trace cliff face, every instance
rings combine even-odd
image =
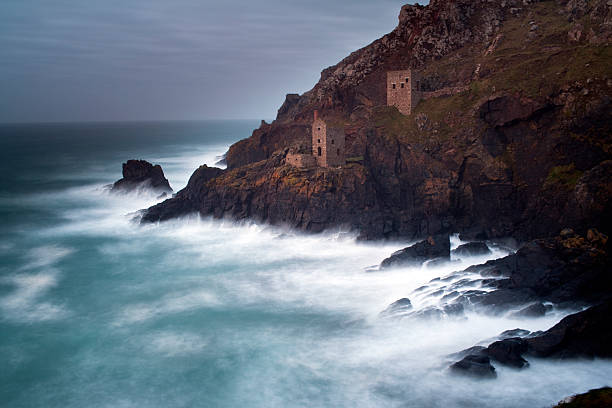
[[[535,1],[497,0],[437,0],[426,6],[403,6],[397,29],[322,72],[321,80],[305,95],[289,95],[272,124],[263,123],[252,136],[233,145],[227,153],[228,170],[217,176],[193,181],[174,198],[146,211],[143,221],[162,220],[193,211],[220,217],[251,218],[316,231],[342,224],[359,230],[365,238],[422,236],[448,230],[486,237],[511,235],[523,239],[556,234],[563,227],[585,228],[593,225],[608,233],[612,231],[609,219],[612,163],[612,129],[610,95],[612,91],[612,54],[609,44],[612,34],[612,7],[604,0]],[[314,109],[319,109],[323,118],[345,124],[349,163],[342,168],[301,170],[284,165],[283,159],[289,148],[310,149],[309,127]],[[409,67],[420,71],[425,98],[410,116],[402,116],[395,108],[386,107],[385,72]]]

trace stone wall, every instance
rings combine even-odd
[[[309,154],[304,154],[288,153],[285,159],[286,164],[291,165],[295,167],[302,168],[315,167],[317,164],[315,157]]]

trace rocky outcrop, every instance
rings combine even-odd
[[[148,209],[143,215],[142,220],[146,222],[154,222],[161,221],[185,215],[197,211],[196,203],[207,191],[206,187],[207,183],[223,174],[224,170],[206,165],[202,165],[191,176],[185,188],[177,193],[174,197],[156,205]]]
[[[504,338],[491,344],[487,347],[474,347],[454,355],[459,358],[467,354],[463,359],[450,366],[454,369],[458,366],[469,367],[465,364],[473,360],[483,362],[490,359],[500,364],[519,369],[524,368],[529,365],[524,356],[532,356],[542,358],[554,358],[558,359],[577,358],[612,358],[612,301],[608,300],[603,303],[589,308],[584,311],[568,316],[548,330],[542,333],[534,333],[525,337],[518,337]],[[469,373],[467,367],[465,373]]]
[[[226,156],[228,172],[203,186],[205,193],[188,198],[182,197],[150,210],[144,221],[166,219],[188,210],[218,217],[251,218],[314,232],[341,225],[358,231],[364,239],[389,238],[415,239],[441,233],[459,232],[474,240],[511,236],[523,241],[555,235],[565,225],[585,234],[585,226],[595,226],[608,235],[612,230],[609,214],[612,209],[612,120],[610,57],[605,46],[610,24],[610,8],[604,0],[586,2],[495,0],[437,0],[427,6],[407,5],[402,8],[396,29],[322,72],[320,81],[305,95],[289,94],[274,123],[263,123],[250,137],[231,146]],[[290,149],[311,151],[309,129],[315,108],[324,119],[344,124],[348,164],[339,169],[313,169],[299,173],[285,168],[283,158]],[[385,82],[386,71],[411,67],[421,72],[423,90],[433,95],[416,106],[413,116],[403,116],[393,108],[386,107]],[[577,42],[568,42],[568,22],[588,28]],[[457,93],[435,92],[446,89],[457,89]]]
[[[607,236],[591,229],[587,236],[581,236],[570,230],[564,230],[560,236],[554,238],[534,240],[526,244],[515,253],[506,257],[468,268],[467,271],[480,273],[485,278],[492,277],[484,284],[495,290],[489,292],[472,294],[457,298],[455,302],[491,307],[500,310],[506,310],[514,306],[535,302],[547,301],[559,304],[587,304],[602,301],[611,296],[612,276],[609,272],[610,254]],[[545,312],[545,306],[537,306],[527,309],[523,309],[523,313]]]
[[[495,369],[492,365],[490,358],[484,355],[477,355],[471,354],[450,366],[451,371],[463,375],[467,375],[480,378],[496,378],[497,376]]]
[[[450,241],[448,235],[429,236],[426,240],[425,240],[403,249],[396,252],[390,257],[382,261],[381,265],[381,269],[393,267],[420,265],[429,260],[450,260]]]
[[[463,244],[458,247],[451,252],[458,256],[473,256],[486,255],[491,253],[491,251],[488,247],[484,242],[472,242]]]
[[[112,192],[121,192],[130,191],[142,188],[154,190],[161,193],[171,193],[172,189],[164,175],[163,171],[160,165],[154,165],[144,160],[129,160],[122,165],[122,170],[123,178],[114,183],[111,189]]]
[[[593,408],[608,407],[612,406],[612,388],[608,387],[604,387],[599,389],[592,389],[585,393],[568,397],[555,406],[554,408]]]

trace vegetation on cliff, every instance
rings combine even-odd
[[[567,225],[581,231],[592,225],[609,234],[611,229],[609,218],[612,162],[612,125],[611,121],[612,57],[609,43],[612,36],[612,7],[604,0],[491,1],[437,0],[427,6],[407,5],[402,8],[397,29],[322,72],[321,79],[309,93],[288,96],[273,124],[263,123],[249,138],[232,145],[227,154],[228,170],[223,175],[189,187],[175,198],[146,211],[144,221],[164,220],[192,210],[218,217],[251,218],[313,231],[341,225],[356,229],[366,238],[414,237],[448,231],[489,237],[512,236],[522,239],[554,235]],[[345,124],[348,165],[340,169],[297,170],[284,165],[283,157],[291,147],[309,151],[309,125],[315,108],[324,118]],[[401,115],[395,108],[386,106],[385,72],[409,67],[421,71],[424,98],[409,117]]]

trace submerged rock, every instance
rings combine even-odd
[[[478,346],[453,354],[450,358],[461,358],[467,353],[471,354],[455,363],[451,367],[459,366],[464,367],[467,374],[470,361],[476,361],[482,364],[486,361],[490,364],[484,357],[492,359],[504,365],[516,368],[523,368],[529,365],[524,356],[534,356],[542,358],[591,358],[595,357],[606,358],[612,357],[612,299],[579,313],[569,315],[547,331],[531,333],[520,329],[516,329],[504,332],[501,336],[516,334],[524,337],[512,337],[493,342],[486,348]]]
[[[521,355],[526,352],[528,348],[527,342],[523,339],[518,337],[514,337],[494,342],[486,348],[483,352],[485,354],[504,365],[516,368],[523,368],[529,365],[527,361]]]
[[[479,354],[472,354],[467,356],[450,366],[451,371],[459,374],[472,376],[480,378],[496,378],[497,376],[495,369],[491,364],[489,357]]]
[[[412,310],[413,307],[411,301],[407,298],[403,298],[394,302],[385,309],[381,314],[387,316],[400,316],[405,314]]]
[[[486,255],[491,253],[491,252],[487,245],[483,242],[472,242],[461,245],[451,252],[456,255],[461,256],[471,256]]]
[[[144,160],[129,160],[122,165],[122,170],[123,178],[114,183],[111,189],[112,192],[122,192],[131,191],[142,188],[146,188],[163,193],[170,193],[173,191],[164,175],[163,171],[160,165],[154,165]]]
[[[540,317],[545,315],[548,310],[544,304],[538,302],[530,305],[516,312],[510,316],[518,318],[527,317]]]
[[[429,260],[450,260],[450,240],[448,235],[438,235],[428,237],[427,239],[411,246],[396,252],[390,257],[384,260],[381,264],[381,269],[386,268],[400,266],[409,266],[420,265]]]
[[[608,358],[612,357],[612,299],[598,305],[581,312],[568,316],[543,334],[527,339],[528,349],[529,354],[541,357],[568,358],[579,357],[599,357]]]

